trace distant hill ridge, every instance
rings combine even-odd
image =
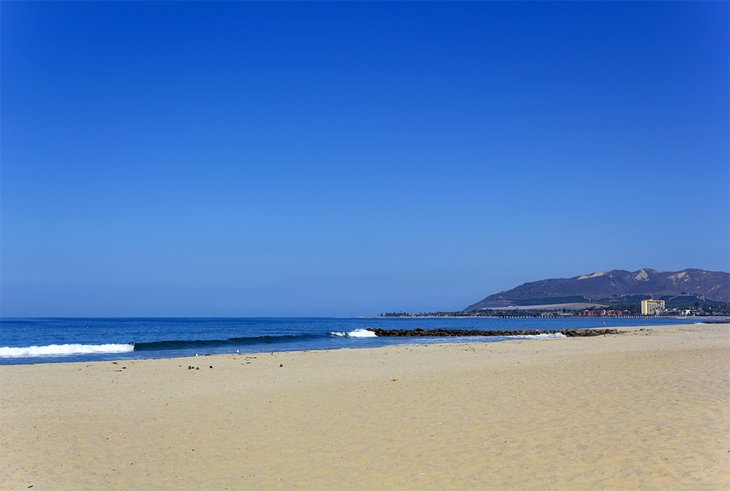
[[[467,307],[464,311],[532,305],[549,305],[588,302],[608,304],[619,304],[625,301],[635,302],[640,298],[657,298],[696,297],[703,300],[718,302],[730,302],[730,273],[710,271],[699,269],[686,269],[674,272],[658,271],[647,267],[637,271],[615,270],[586,274],[570,278],[549,279],[526,283],[510,290],[491,295]]]

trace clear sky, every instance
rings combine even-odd
[[[0,313],[5,316],[240,315],[358,315],[393,310],[425,311],[461,309],[487,295],[532,280],[613,269],[730,269],[729,10],[728,2],[331,3],[1,2],[2,181],[1,186]]]

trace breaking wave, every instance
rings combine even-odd
[[[73,355],[88,354],[121,353],[130,352],[134,350],[134,345],[130,344],[59,344],[22,347],[0,347],[0,358],[14,358]]]
[[[568,337],[562,333],[544,333],[542,334],[530,335],[526,335],[506,336],[506,338],[511,339],[547,339],[564,338]]]
[[[333,336],[340,337],[363,338],[367,338],[378,337],[375,333],[367,329],[357,329],[352,331],[346,332],[332,332],[331,335]]]

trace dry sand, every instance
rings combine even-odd
[[[482,344],[410,346],[372,349],[219,356],[180,359],[12,366],[0,366],[0,489],[202,489],[663,489],[730,489],[730,324],[653,327],[608,337],[537,340]]]

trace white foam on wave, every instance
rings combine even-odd
[[[64,356],[68,355],[89,354],[118,353],[130,352],[134,350],[134,344],[103,344],[99,345],[83,344],[67,344],[57,345],[51,345],[20,347],[0,347],[0,358],[13,358],[30,357],[53,356]]]
[[[547,339],[566,338],[567,336],[562,333],[542,333],[544,334],[529,335],[525,335],[507,336],[508,338],[513,339]]]
[[[369,330],[365,329],[358,329],[348,332],[331,332],[331,335],[339,337],[367,338],[376,337],[378,336],[375,333]]]

